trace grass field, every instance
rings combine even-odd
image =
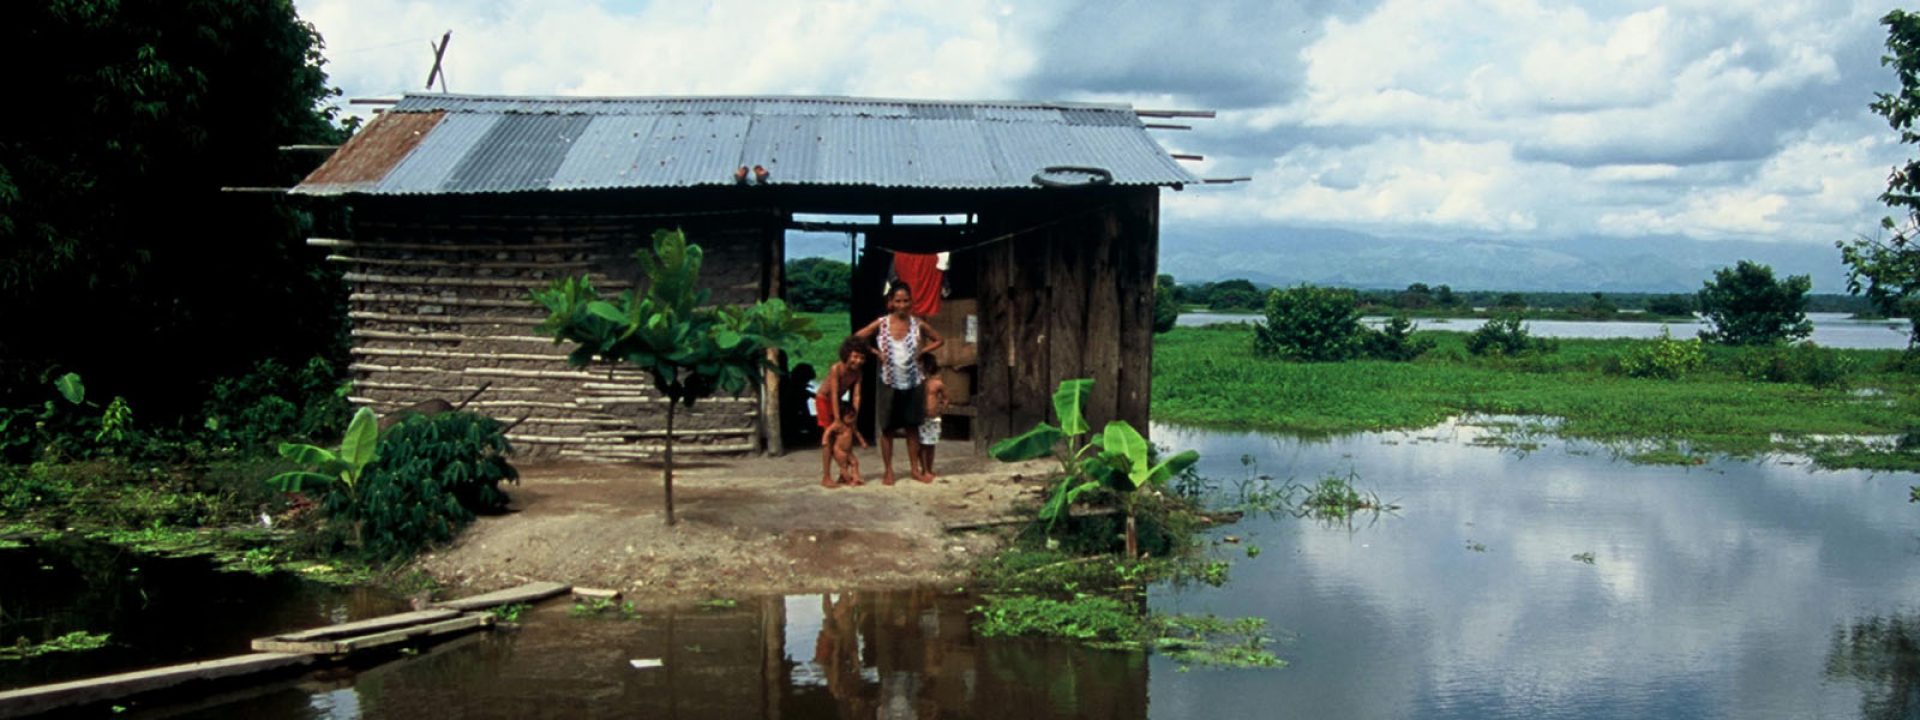
[[[1714,347],[1704,368],[1674,380],[1627,378],[1617,371],[1620,356],[1649,340],[1559,340],[1557,351],[1536,357],[1497,359],[1474,357],[1465,352],[1465,332],[1422,332],[1439,346],[1416,362],[1355,361],[1339,363],[1302,363],[1254,358],[1248,325],[1181,327],[1155,338],[1152,410],[1155,421],[1210,427],[1253,429],[1311,435],[1425,427],[1466,412],[1560,417],[1557,432],[1566,437],[1635,444],[1630,454],[1647,461],[1686,462],[1705,452],[1745,455],[1777,451],[1808,452],[1824,466],[1920,470],[1920,450],[1885,452],[1831,436],[1902,435],[1920,431],[1920,389],[1914,375],[1889,369],[1898,351],[1833,351],[1849,371],[1843,384],[1827,388],[1753,380],[1741,372],[1756,351]],[[824,370],[847,326],[845,314],[809,314],[828,332],[793,355]]]
[[[1609,441],[1666,441],[1694,452],[1746,455],[1777,450],[1813,450],[1825,465],[1884,463],[1886,459],[1848,461],[1854,453],[1831,441],[1809,448],[1807,438],[1834,435],[1900,435],[1920,428],[1920,399],[1912,375],[1888,370],[1898,351],[1834,351],[1853,369],[1844,385],[1826,388],[1751,380],[1738,371],[1749,351],[1712,347],[1706,367],[1674,380],[1629,378],[1611,370],[1639,340],[1560,340],[1558,351],[1534,358],[1480,359],[1464,352],[1465,333],[1422,333],[1438,341],[1438,348],[1415,363],[1361,361],[1316,364],[1257,359],[1251,353],[1251,330],[1243,325],[1180,328],[1156,338],[1152,413],[1156,421],[1313,434],[1427,426],[1459,413],[1521,414],[1562,418],[1558,431],[1563,436]]]

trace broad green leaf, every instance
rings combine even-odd
[[[1087,432],[1091,429],[1084,418],[1082,410],[1085,398],[1091,391],[1094,381],[1090,379],[1074,379],[1062,381],[1053,396],[1053,405],[1062,430],[1069,435],[1079,435]]]
[[[1122,458],[1127,467],[1126,473],[1131,485],[1136,488],[1147,480],[1150,471],[1147,464],[1148,448],[1146,440],[1129,424],[1123,421],[1113,421],[1108,423],[1104,430],[1105,452],[1114,454]]]
[[[72,404],[79,405],[84,401],[85,393],[85,388],[80,375],[76,373],[69,372],[56,379],[54,385],[65,399]]]
[[[1068,508],[1083,495],[1100,487],[1097,482],[1081,480],[1077,478],[1069,477],[1060,479],[1055,485],[1047,501],[1038,513],[1039,518],[1049,522],[1049,528],[1060,519],[1067,516]]]
[[[1198,452],[1193,450],[1187,450],[1169,457],[1151,470],[1145,484],[1154,485],[1161,485],[1198,462],[1200,456]]]
[[[587,311],[593,316],[621,326],[627,326],[629,319],[628,315],[609,302],[597,300],[587,303]]]
[[[341,460],[357,471],[365,467],[375,459],[378,437],[378,420],[370,408],[362,407],[355,414],[343,439],[339,455]]]
[[[1052,453],[1054,446],[1067,436],[1061,429],[1045,423],[1040,423],[1025,433],[999,441],[989,448],[989,454],[996,459],[1006,462],[1015,462],[1045,457]]]
[[[722,349],[731,349],[739,345],[744,338],[741,334],[732,330],[723,329],[716,333],[714,337],[715,343]]]
[[[312,445],[296,443],[281,443],[278,448],[278,452],[281,457],[304,465],[323,466],[339,462],[338,456],[332,451]]]
[[[309,471],[290,471],[270,477],[265,481],[270,485],[283,492],[299,492],[309,484],[321,487],[329,485],[334,481],[333,477]]]

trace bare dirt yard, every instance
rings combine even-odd
[[[797,451],[778,458],[701,459],[678,464],[675,477],[676,526],[665,523],[660,470],[656,463],[609,464],[555,461],[520,464],[521,484],[505,487],[513,499],[507,514],[480,518],[450,546],[417,559],[415,565],[462,594],[542,579],[615,590],[640,601],[671,601],[739,595],[833,591],[961,582],[974,559],[999,547],[996,533],[948,531],[952,526],[1011,519],[1019,506],[1033,503],[1049,463],[1006,464],[950,450],[935,462],[938,481],[924,485],[907,476],[904,456],[896,458],[902,480],[892,487],[881,485],[877,450],[862,450],[862,470],[872,477],[864,487],[820,488],[818,454]]]

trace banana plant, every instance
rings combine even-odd
[[[282,443],[277,450],[282,457],[308,466],[313,469],[284,472],[268,478],[267,483],[284,492],[298,492],[310,487],[331,490],[337,487],[345,493],[350,502],[355,498],[366,469],[377,457],[378,421],[371,409],[362,407],[355,414],[338,449],[334,450],[298,443]]]
[[[1042,422],[1026,432],[994,444],[988,451],[991,456],[1006,463],[1031,460],[1052,455],[1061,462],[1061,472],[1038,516],[1052,528],[1081,496],[1105,487],[1120,495],[1126,512],[1126,550],[1129,557],[1139,557],[1135,515],[1139,499],[1138,489],[1160,486],[1198,461],[1198,453],[1189,449],[1153,464],[1151,447],[1144,437],[1126,421],[1110,421],[1099,434],[1089,436],[1091,427],[1084,417],[1083,405],[1095,382],[1091,379],[1064,380],[1051,398],[1059,426]]]
[[[629,292],[602,300],[588,277],[564,278],[531,295],[549,315],[536,330],[560,343],[574,343],[567,359],[574,367],[598,363],[623,364],[647,372],[666,404],[662,473],[667,524],[675,523],[673,492],[675,424],[676,411],[717,393],[733,395],[759,388],[766,371],[783,372],[772,361],[771,351],[820,337],[808,319],[795,315],[785,303],[775,297],[747,307],[709,304],[709,291],[698,286],[704,251],[678,230],[656,230],[651,246],[639,249],[634,256],[648,282],[644,293]]]

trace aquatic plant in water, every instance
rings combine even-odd
[[[88,651],[104,647],[109,643],[110,633],[92,633],[85,631],[74,631],[37,643],[29,643],[25,637],[17,638],[12,646],[0,646],[0,661],[29,659],[51,654]]]

